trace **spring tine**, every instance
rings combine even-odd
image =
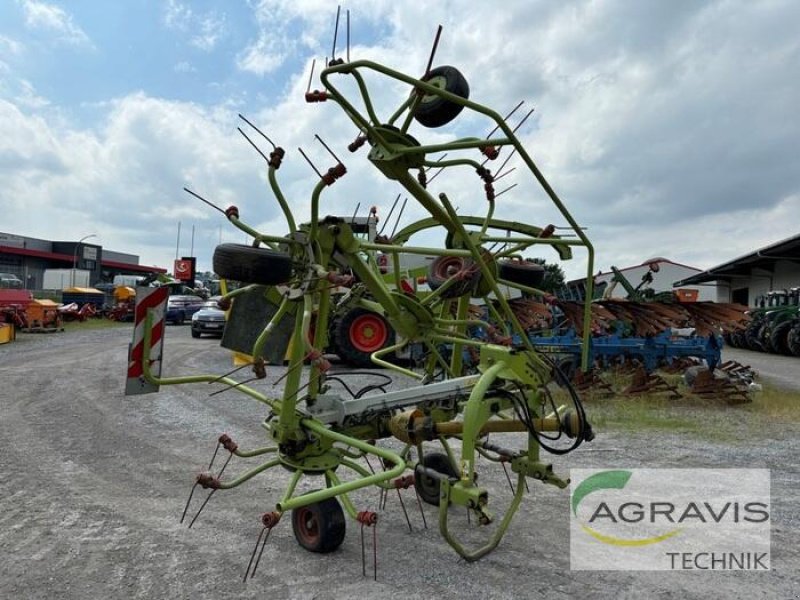
[[[399,488],[396,488],[396,489],[401,506],[402,509],[405,517],[406,518],[410,533],[411,532],[413,532],[412,526],[406,509]]]
[[[312,79],[313,81],[313,76],[315,68],[315,64],[316,60],[314,59],[313,58],[312,63],[306,93],[309,93],[311,89]]]
[[[502,121],[505,122],[524,104],[524,100],[522,100],[504,117],[503,117]],[[486,139],[489,139],[497,130],[501,126],[497,125],[494,129],[491,130],[489,134],[487,134]]]
[[[362,569],[362,576],[366,576],[366,567],[365,552],[364,529],[364,523],[362,523],[360,532],[361,544]]]
[[[466,510],[467,512],[467,521],[470,526],[471,524],[471,516],[469,507],[468,506]]]
[[[424,526],[425,529],[428,529],[425,515],[419,494],[417,489],[415,485],[414,487],[413,485],[415,494]]]
[[[265,548],[267,542],[271,533],[272,528],[264,528],[267,529],[267,533],[264,539],[260,550],[251,574],[251,580],[254,576],[257,568],[259,564]]]
[[[183,523],[189,507],[194,492],[198,484],[199,483],[195,482],[190,491],[190,495],[189,496],[182,514],[180,521],[181,525]]]
[[[331,155],[336,161],[337,163],[342,164],[343,164],[341,161],[332,150],[322,139],[318,134],[315,134],[315,137],[320,143]]]
[[[506,477],[511,490],[511,493],[514,494],[515,490],[509,474],[506,466],[504,462],[500,461],[502,462],[500,463],[503,468]]]
[[[530,487],[529,489],[527,478],[524,478],[523,482],[524,481],[527,493],[530,493]]]
[[[188,526],[188,528],[191,528],[213,495],[217,490],[213,489],[206,498],[202,504],[200,508]]]
[[[335,59],[335,54],[339,23],[341,6],[337,6],[337,10],[335,24],[335,30],[334,34],[332,50],[331,59],[333,62]]]
[[[375,471],[368,456],[365,453],[364,458],[372,474],[375,474]]]
[[[200,195],[185,187],[184,186],[183,190],[198,199],[205,203],[216,210],[222,213],[222,214],[226,214],[225,211]]]
[[[350,61],[350,12],[348,8],[346,11],[346,59],[349,64]]]
[[[304,153],[302,149],[298,147],[298,150],[303,157],[308,163],[321,180],[322,176],[322,175],[305,153]]]
[[[495,198],[496,198],[509,191],[518,185],[519,184],[515,183],[514,184],[495,194]]]
[[[250,121],[241,114],[237,115],[246,123],[257,132],[272,146],[273,150],[277,148],[273,141],[256,126]]]
[[[391,217],[396,206],[400,198],[401,194],[398,194],[391,207],[386,219],[385,220],[383,225],[379,231],[378,230],[378,235],[382,234]]]
[[[222,445],[218,442],[216,446],[207,470],[211,471],[213,464],[218,452],[219,448]]]
[[[228,465],[233,455],[232,451],[228,456],[228,457],[220,471],[218,475],[217,474],[217,479],[220,479],[225,469]]]
[[[264,526],[259,533],[258,537],[249,561],[244,575],[243,582],[246,582],[248,577],[249,572],[254,560],[265,529],[268,529]]]
[[[399,224],[400,220],[402,216],[408,200],[408,199],[409,198],[405,197],[403,203],[399,212],[394,226],[390,237],[393,237]]]
[[[209,397],[217,395],[246,384],[258,379],[257,377],[253,377],[229,386],[220,390],[218,390],[209,394]]]
[[[377,523],[373,528],[373,554],[374,576],[374,581],[377,581]]]
[[[494,177],[494,182],[496,182],[504,177],[509,174],[516,170],[516,167],[512,167],[512,168]]]
[[[237,129],[241,135],[245,138],[261,157],[267,162],[269,162],[269,159],[241,128],[237,126]]]
[[[207,383],[210,384],[215,383],[226,377],[228,377],[236,372],[249,366],[252,366],[253,362],[248,362],[244,364],[235,368],[230,371],[219,376],[211,380]]]

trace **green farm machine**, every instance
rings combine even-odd
[[[553,248],[560,258],[569,259],[576,248],[586,252],[588,281],[593,273],[593,247],[504,117],[469,98],[470,90],[465,77],[453,66],[431,67],[437,44],[421,77],[408,75],[371,61],[332,58],[320,74],[322,88],[305,93],[305,101],[318,104],[333,118],[348,118],[358,131],[348,150],[361,153],[388,181],[401,187],[429,216],[391,235],[368,239],[351,218],[324,216],[331,189],[349,171],[327,144],[334,165],[319,174],[310,196],[310,215],[301,223],[291,209],[299,202],[286,197],[276,177],[286,154],[280,146],[262,155],[268,164],[269,186],[286,220],[286,230],[268,234],[252,228],[234,205],[220,210],[232,225],[255,239],[252,245],[221,244],[214,253],[214,269],[219,276],[248,284],[224,296],[223,303],[233,303],[231,319],[247,320],[247,313],[234,310],[241,299],[271,295],[271,308],[249,351],[252,383],[236,379],[235,372],[162,377],[154,368],[163,332],[155,308],[136,308],[144,324],[144,339],[130,360],[141,363],[140,381],[150,388],[178,384],[214,383],[265,405],[266,446],[243,450],[224,434],[217,445],[230,454],[258,463],[230,480],[210,471],[198,476],[194,486],[213,492],[235,488],[258,476],[289,470],[289,482],[260,520],[267,535],[290,512],[295,539],[307,550],[325,553],[337,549],[344,539],[347,516],[362,527],[374,527],[379,515],[356,505],[356,491],[371,487],[387,490],[413,487],[423,500],[438,506],[438,526],[447,543],[466,560],[477,560],[498,546],[522,500],[528,478],[563,489],[568,483],[543,456],[542,450],[562,456],[594,437],[579,396],[548,353],[537,351],[508,301],[505,289],[513,288],[539,298],[540,273],[519,259],[523,251],[534,246]],[[354,390],[339,383],[347,374],[332,368],[323,353],[330,345],[331,320],[344,296],[349,307],[359,309],[365,325],[377,327],[374,314],[389,323],[397,338],[371,354],[371,363],[417,381],[412,387],[394,390],[382,383]],[[495,218],[497,173],[488,167],[500,157],[517,156],[561,223],[561,227],[528,225]],[[516,474],[513,497],[502,518],[493,515],[489,492],[476,478],[476,459],[482,457]],[[400,255],[433,256],[442,279],[431,293],[418,294],[401,279]],[[484,215],[462,215],[456,207],[459,199],[426,178],[430,168],[456,172],[460,183],[474,179],[473,186],[459,185],[454,193],[485,197]],[[495,523],[483,544],[468,548],[449,526],[453,507],[464,507],[477,524]],[[281,378],[283,392],[275,397],[266,392],[265,352],[283,338],[288,364]],[[426,142],[426,130],[446,126],[462,113],[490,135],[448,137],[445,129]],[[385,360],[413,343],[424,349],[424,358],[415,367]],[[424,230],[440,231],[445,248],[411,245],[408,238]],[[403,92],[395,106],[377,105],[375,91],[400,88]],[[321,481],[316,491],[300,494],[298,483],[306,477]],[[501,444],[502,434],[526,436],[523,448]],[[483,300],[490,314],[477,318],[469,308],[472,300]],[[582,308],[584,343],[589,334],[589,299]],[[382,275],[378,254],[395,267],[387,278]],[[475,357],[475,366],[467,371],[463,359],[465,348]],[[370,457],[382,467],[373,469]]]

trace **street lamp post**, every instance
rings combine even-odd
[[[73,255],[73,262],[71,282],[71,287],[75,287],[75,282],[77,263],[77,258],[78,250],[82,242],[92,237],[96,237],[96,234],[90,234],[83,237],[76,243]]]

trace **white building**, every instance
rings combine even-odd
[[[800,234],[770,245],[702,272],[675,280],[674,285],[679,287],[688,286],[699,286],[714,292],[713,299],[719,302],[735,302],[754,307],[757,297],[770,291],[788,289],[800,286]]]

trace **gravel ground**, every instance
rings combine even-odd
[[[0,347],[0,417],[6,437],[1,457],[2,491],[0,498],[0,598],[355,598],[705,598],[797,598],[800,584],[798,432],[797,424],[758,422],[754,428],[743,424],[735,440],[707,441],[698,436],[659,432],[598,431],[597,440],[566,457],[552,457],[556,470],[566,476],[570,467],[764,467],[772,469],[772,568],[771,572],[582,572],[569,569],[568,492],[534,484],[499,549],[475,564],[460,561],[434,528],[424,530],[412,491],[404,495],[415,531],[409,532],[396,496],[391,497],[378,527],[379,567],[377,583],[361,575],[361,549],[357,527],[348,521],[349,534],[340,550],[330,555],[311,555],[298,547],[286,518],[271,536],[256,577],[245,584],[240,581],[259,530],[258,515],[271,508],[288,476],[283,472],[260,478],[234,490],[217,494],[192,530],[178,523],[195,472],[205,468],[219,433],[228,432],[244,449],[263,444],[263,406],[232,392],[209,397],[209,385],[172,386],[150,396],[126,397],[122,394],[130,327],[49,335],[20,335],[17,342]],[[225,371],[231,358],[213,339],[192,340],[187,327],[168,327],[165,374]],[[482,465],[480,481],[490,489],[498,514],[510,495],[503,473]],[[727,406],[714,408],[711,417],[741,422],[752,415]],[[376,509],[378,492],[371,490],[355,495],[359,508]],[[463,521],[460,534],[478,541],[483,532]],[[434,524],[434,510],[425,506],[428,524]],[[266,381],[274,381],[279,369],[273,368]],[[244,465],[231,462],[231,474]]]

